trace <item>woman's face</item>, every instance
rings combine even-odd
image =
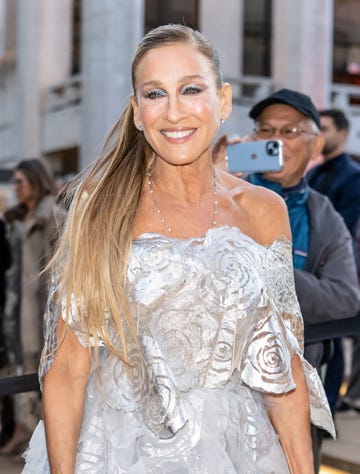
[[[203,156],[209,157],[211,144],[218,130],[221,118],[227,118],[231,110],[231,88],[227,83],[219,90],[216,85],[216,79],[209,60],[199,51],[185,43],[176,43],[153,49],[147,53],[140,62],[136,71],[136,82],[135,87],[136,95],[133,99],[134,117],[135,124],[142,126],[146,140],[158,156],[169,163],[175,165],[183,165],[191,163]]]
[[[30,182],[24,173],[20,170],[16,170],[14,174],[14,191],[16,195],[17,199],[19,203],[27,204],[34,201],[35,197],[35,193],[33,188]]]

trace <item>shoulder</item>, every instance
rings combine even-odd
[[[238,215],[242,216],[246,215],[246,221],[249,226],[249,234],[259,243],[263,245],[271,245],[278,237],[285,237],[290,240],[291,234],[287,208],[284,200],[278,195],[272,191],[261,186],[254,185],[242,179],[226,174],[230,177],[224,179],[228,191]]]

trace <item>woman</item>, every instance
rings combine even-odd
[[[199,33],[181,25],[167,25],[149,32],[139,44],[132,66],[134,96],[111,133],[103,153],[90,174],[82,176],[71,204],[63,238],[54,263],[54,275],[47,314],[47,338],[40,371],[43,388],[45,433],[42,423],[33,435],[24,472],[49,472],[48,461],[52,473],[208,473],[313,472],[311,450],[309,400],[314,421],[328,429],[334,430],[319,379],[302,357],[302,322],[294,292],[287,212],[280,198],[268,191],[251,185],[213,167],[210,146],[221,124],[231,113],[231,88],[222,81],[218,58],[208,41]]]
[[[13,258],[11,267],[7,273],[7,297],[5,309],[5,326],[9,357],[13,370],[20,374],[29,374],[37,371],[43,342],[43,316],[45,309],[48,290],[49,275],[42,272],[50,260],[57,236],[57,228],[54,211],[54,196],[55,189],[53,176],[44,163],[38,159],[30,159],[19,162],[14,171],[14,190],[18,204],[7,210],[5,216],[9,229],[9,236]],[[39,420],[41,411],[40,394],[35,391],[16,396],[15,413],[16,422],[13,436],[0,450],[0,454],[20,454],[27,444],[31,433]]]

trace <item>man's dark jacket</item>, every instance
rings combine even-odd
[[[334,209],[328,198],[309,188],[307,205],[309,213],[310,227],[310,237],[307,260],[304,271],[295,269],[295,286],[305,325],[305,344],[322,340],[338,337],[338,323],[343,323],[347,321],[337,321],[355,316],[360,310],[360,301],[358,284],[351,237],[342,217]],[[313,358],[309,351],[317,348],[306,347],[308,360]],[[318,366],[318,361],[310,360],[314,365]]]
[[[319,165],[309,170],[306,176],[309,186],[328,197],[337,211],[342,215],[349,230],[354,239],[356,228],[360,214],[360,165],[346,153],[342,154]]]

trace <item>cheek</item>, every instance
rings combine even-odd
[[[33,190],[31,186],[31,185],[28,184],[24,186],[24,195],[28,196],[30,196],[28,197],[33,196],[34,192],[33,194]]]
[[[220,112],[219,105],[219,101],[212,97],[205,97],[200,99],[192,101],[190,105],[193,114],[202,117],[218,119]]]
[[[158,110],[157,112],[158,107],[149,105],[143,105],[139,107],[139,116],[143,124],[150,123],[158,116]]]

